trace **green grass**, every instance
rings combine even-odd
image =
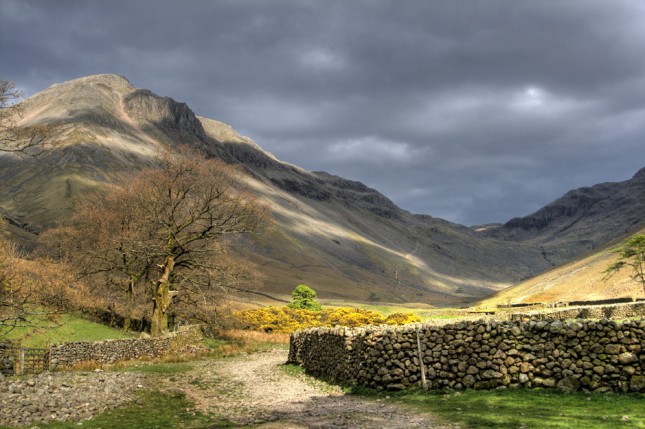
[[[169,362],[167,363],[139,363],[125,364],[126,366],[121,370],[128,372],[139,372],[151,374],[168,375],[186,373],[192,369],[192,365],[188,362]]]
[[[375,304],[360,302],[339,301],[333,300],[325,300],[323,299],[319,301],[324,308],[338,308],[342,307],[359,308],[367,310],[377,311],[385,316],[395,313],[414,313],[418,315],[423,312],[429,312],[429,307],[415,307],[414,304],[407,305],[387,304],[383,303]]]
[[[86,320],[71,314],[66,314],[59,317],[56,323],[46,323],[34,328],[16,328],[7,335],[7,339],[20,339],[24,347],[44,347],[48,344],[79,341],[99,341],[107,339],[113,339],[134,338],[133,334],[97,323]]]
[[[297,377],[301,376],[305,374],[305,371],[303,367],[299,365],[291,364],[285,364],[281,366],[282,370],[288,375],[293,377]]]
[[[566,394],[551,390],[520,390],[510,389],[499,391],[468,391],[461,393],[413,392],[394,395],[396,400],[435,415],[450,423],[458,423],[465,428],[568,428],[600,429],[623,428],[645,428],[645,394],[592,394],[574,393]],[[623,416],[629,417],[623,421]]]
[[[139,394],[137,400],[134,404],[119,408],[99,415],[88,421],[83,421],[81,426],[74,422],[56,422],[32,424],[25,426],[28,428],[36,426],[42,429],[75,429],[79,428],[96,429],[116,428],[131,429],[181,428],[186,429],[208,429],[237,427],[234,424],[217,416],[210,416],[197,412],[194,408],[194,404],[187,400],[183,394],[163,392],[145,391]],[[0,425],[2,429],[8,428]]]

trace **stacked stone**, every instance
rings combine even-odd
[[[293,334],[289,361],[301,364],[310,373],[335,381],[378,389],[401,389],[421,387],[421,359],[423,363],[428,387],[435,389],[488,389],[510,387],[556,387],[562,390],[579,390],[605,392],[645,391],[645,320],[620,322],[605,320],[533,320],[528,322],[516,321],[497,322],[493,321],[461,322],[444,326],[412,325],[397,328],[373,327],[352,330],[316,328]]]
[[[87,372],[60,372],[58,373],[45,373],[25,377],[9,379],[5,383],[0,382],[0,425],[19,426],[50,421],[85,420],[103,412],[123,405],[133,400],[134,391],[144,386],[145,380],[141,375],[133,373]]]
[[[313,328],[291,334],[290,348],[288,362],[293,363],[309,362],[307,371],[317,376],[333,381],[344,381],[351,377],[351,368],[356,365],[355,357],[356,351],[354,345],[355,333],[350,328]]]
[[[595,306],[584,306],[559,309],[544,309],[521,313],[515,313],[510,316],[511,320],[550,319],[575,319],[579,318],[586,319],[615,319],[638,318],[645,317],[645,303],[640,302],[632,303],[611,304]]]
[[[50,369],[56,369],[68,368],[86,362],[92,362],[100,364],[108,364],[121,361],[144,358],[154,358],[174,354],[196,353],[203,350],[201,332],[197,326],[193,329],[188,329],[169,336],[158,338],[148,338],[113,340],[109,340],[97,342],[72,342],[54,345],[50,349]]]

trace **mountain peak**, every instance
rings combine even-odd
[[[50,88],[60,88],[76,86],[85,86],[93,84],[101,84],[115,88],[127,88],[131,90],[135,88],[130,81],[124,76],[115,74],[96,74],[71,80],[65,82],[52,85]]]

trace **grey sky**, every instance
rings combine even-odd
[[[530,213],[572,188],[630,178],[645,162],[645,2],[634,0],[526,0],[364,1],[356,0],[104,1],[0,0],[0,78],[16,81],[29,95],[54,83],[96,73],[116,73],[126,76],[133,84],[187,103],[197,114],[225,121],[283,160],[311,170],[322,170],[363,182],[383,192],[405,209],[468,224],[499,222]]]

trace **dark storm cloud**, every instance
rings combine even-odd
[[[1,77],[15,81],[30,93],[57,82],[89,74],[110,72],[125,75],[136,85],[187,102],[198,114],[228,122],[282,159],[313,170],[323,170],[362,181],[378,189],[406,209],[469,224],[500,221],[531,212],[574,187],[626,179],[645,164],[645,55],[645,4],[637,1],[453,1],[173,1],[5,1],[0,2]]]

